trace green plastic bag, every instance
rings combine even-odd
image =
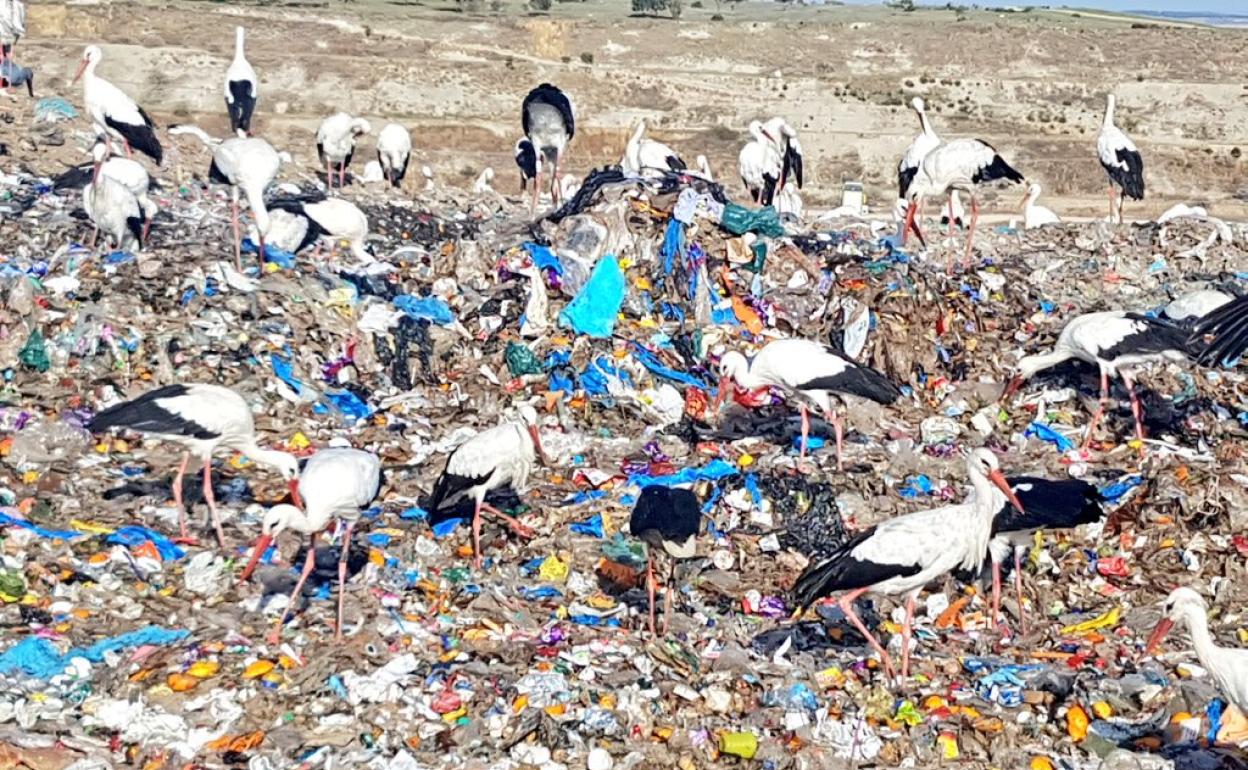
[[[30,335],[19,353],[19,360],[23,366],[41,373],[48,371],[50,367],[50,361],[46,348],[43,335],[37,327]]]
[[[513,377],[536,374],[541,374],[543,370],[541,363],[534,353],[524,345],[513,341],[509,343],[505,351],[505,359],[508,367]]]
[[[741,235],[747,232],[751,232],[771,237],[780,237],[784,235],[784,230],[780,223],[778,214],[774,208],[770,207],[752,209],[729,202],[724,208],[720,223],[723,228],[733,235]]]

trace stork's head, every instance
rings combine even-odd
[[[765,139],[771,142],[776,142],[775,138],[767,129],[761,121],[757,120],[753,120],[749,125],[749,133],[759,140]]]
[[[1039,197],[1041,193],[1041,186],[1037,183],[1032,182],[1028,185],[1024,194],[1020,202],[1020,207],[1026,207],[1029,202],[1033,201]]]
[[[1203,598],[1194,590],[1188,587],[1180,587],[1173,590],[1167,597],[1163,605],[1163,616],[1151,634],[1146,644],[1145,650],[1146,654],[1152,654],[1176,623],[1194,617],[1204,617],[1207,612],[1207,605]]]
[[[543,465],[550,465],[549,460],[544,451],[541,441],[539,429],[538,415],[535,409],[529,404],[523,404],[518,407],[517,412],[529,435],[536,453]]]
[[[969,475],[978,475],[985,478],[1000,490],[1010,502],[1019,512],[1023,512],[1023,507],[1005,477],[1000,467],[999,460],[993,452],[982,447],[967,452],[967,467]]]
[[[925,101],[920,97],[915,96],[911,101],[911,105],[914,110],[919,113],[923,113],[925,110]]]
[[[109,151],[107,145],[101,136],[97,136],[95,143],[90,151],[94,163],[98,166],[106,161],[109,156]]]
[[[721,357],[718,368],[720,376],[720,382],[713,406],[714,412],[719,412],[725,400],[729,398],[737,386],[740,380],[749,369],[749,364],[744,355],[737,351],[729,351]]]
[[[298,459],[295,456],[286,452],[281,452],[280,455],[273,458],[273,465],[281,474],[284,480],[288,481],[297,480],[299,473]]]
[[[268,510],[262,520],[262,532],[253,545],[252,554],[249,560],[240,576],[240,582],[247,581],[276,536],[289,527],[295,519],[303,515],[299,508],[288,504],[278,504]]]
[[[365,118],[357,118],[351,122],[351,131],[353,136],[358,136],[370,133],[371,131],[371,125]]]
[[[85,48],[78,68],[72,82],[76,82],[90,66],[92,67],[102,59],[102,51],[97,45],[90,45]]]

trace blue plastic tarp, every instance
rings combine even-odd
[[[715,481],[737,475],[739,472],[736,466],[721,459],[715,459],[701,467],[683,469],[675,473],[663,476],[650,476],[646,474],[635,474],[629,477],[629,484],[638,486],[643,488],[649,486],[674,486],[692,483],[701,480],[708,480]]]
[[[96,663],[101,662],[107,653],[126,648],[147,645],[169,645],[189,637],[189,631],[150,626],[145,628],[102,640],[86,648],[72,648],[63,653],[48,640],[37,637],[27,637],[13,647],[0,654],[0,673],[6,673],[16,670],[41,679],[47,679],[62,673],[73,658],[80,657]]]
[[[625,296],[625,277],[614,255],[607,255],[599,261],[583,288],[559,315],[561,325],[595,338],[609,338],[613,333],[615,321]]]
[[[449,325],[455,321],[455,317],[448,304],[438,297],[417,297],[413,295],[398,295],[392,301],[393,305],[409,317],[418,320],[428,320],[439,325]]]
[[[71,530],[60,530],[45,528],[32,523],[24,519],[17,518],[0,512],[0,526],[12,526],[30,530],[41,537],[51,539],[70,539],[81,536],[83,533]]]
[[[535,266],[540,269],[549,269],[553,271],[558,275],[563,275],[563,268],[556,255],[548,248],[539,244],[529,242],[525,242],[523,246]]]
[[[687,385],[705,390],[710,388],[709,384],[690,374],[672,369],[662,364],[652,352],[635,344],[632,349],[633,355],[645,368],[654,374]]]
[[[177,560],[185,557],[185,552],[169,539],[159,532],[139,525],[130,525],[119,528],[104,539],[107,543],[120,544],[130,547],[135,547],[149,541],[156,547],[162,559],[167,560]]]

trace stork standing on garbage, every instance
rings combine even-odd
[[[86,112],[90,115],[97,134],[104,136],[111,146],[112,139],[120,140],[127,158],[135,151],[148,155],[159,165],[162,161],[163,151],[155,132],[155,124],[145,111],[132,99],[114,85],[96,74],[96,70],[103,57],[101,49],[94,45],[88,45],[84,52],[73,81],[82,80]]]
[[[550,162],[550,191],[554,205],[560,204],[559,182],[564,154],[575,133],[575,112],[571,101],[563,91],[548,83],[542,83],[528,93],[522,103],[521,115],[523,132],[535,151],[540,156],[534,172],[534,186],[529,213],[535,213],[541,191],[541,181],[546,160]]]
[[[791,593],[799,613],[821,599],[837,592],[843,592],[837,603],[852,624],[879,655],[889,677],[895,676],[891,658],[881,643],[870,633],[855,611],[852,603],[866,593],[906,597],[905,616],[902,628],[902,677],[908,677],[912,623],[917,596],[928,583],[956,569],[978,570],[985,557],[997,508],[993,491],[994,486],[1021,512],[1022,505],[1007,483],[994,453],[981,447],[967,454],[966,467],[973,491],[964,503],[908,514],[885,521],[853,537],[828,558],[812,563],[798,578]]]
[[[298,464],[294,456],[286,452],[261,448],[258,443],[250,404],[241,396],[229,388],[208,384],[176,384],[163,387],[110,407],[97,414],[86,427],[93,433],[100,433],[116,428],[131,430],[159,440],[181,444],[185,450],[173,484],[173,496],[179,510],[180,535],[184,540],[188,537],[182,493],[182,481],[193,454],[203,465],[204,495],[219,543],[224,549],[225,540],[211,485],[211,464],[213,454],[222,447],[237,451],[249,459],[277,469],[289,483],[291,493],[297,495]]]
[[[1151,634],[1146,644],[1145,654],[1152,655],[1166,636],[1176,624],[1181,623],[1186,625],[1192,640],[1192,646],[1201,665],[1209,672],[1224,696],[1240,710],[1241,714],[1248,715],[1248,650],[1217,646],[1209,630],[1207,605],[1202,597],[1193,589],[1181,586],[1170,593],[1163,604],[1163,616]]]
[[[832,395],[862,397],[880,404],[891,404],[901,396],[901,390],[882,373],[844,358],[821,343],[802,339],[782,339],[770,342],[749,360],[737,351],[726,352],[719,364],[721,379],[715,405],[717,411],[735,388],[750,390],[765,387],[777,387],[788,397],[797,401],[801,415],[801,455],[805,457],[810,429],[809,408],[818,408],[835,429],[838,469],[843,469],[843,425],[839,414],[832,406]]]
[[[239,25],[235,31],[235,53],[225,75],[224,97],[232,131],[241,137],[250,136],[252,118],[258,97],[258,77],[245,55],[245,28]]]
[[[296,500],[306,501],[306,511],[294,505],[280,504],[270,509],[263,519],[261,534],[252,548],[251,558],[240,576],[240,581],[247,581],[273,540],[282,532],[289,529],[309,536],[307,555],[299,578],[273,634],[274,643],[300,595],[306,581],[313,570],[318,536],[336,518],[345,522],[338,565],[339,590],[337,608],[336,638],[341,639],[344,625],[345,587],[350,540],[361,510],[374,501],[381,490],[382,474],[380,459],[373,453],[352,448],[327,448],[319,451],[306,461],[298,479]]]
[[[434,485],[427,507],[432,513],[464,499],[472,499],[474,506],[472,530],[475,566],[481,568],[482,554],[480,543],[481,515],[483,510],[502,518],[521,536],[531,536],[531,532],[518,521],[485,502],[487,493],[511,484],[518,489],[524,488],[536,460],[549,464],[541,443],[536,411],[531,406],[525,405],[519,408],[520,420],[507,422],[479,433],[456,448],[448,458],[444,469]]]

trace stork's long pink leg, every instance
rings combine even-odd
[[[551,178],[551,192],[553,205],[557,208],[562,202],[559,188],[560,182],[562,151],[556,151],[554,166],[554,171]]]
[[[535,215],[537,210],[540,196],[542,172],[540,164],[537,169],[531,199],[530,212],[530,216]]]
[[[351,535],[353,530],[354,522],[348,522],[343,538],[338,565],[339,590],[337,610],[337,623],[335,635],[336,641],[341,641],[344,624],[345,590],[345,584],[347,573],[347,562]]]
[[[1135,423],[1136,436],[1138,440],[1144,441],[1145,436],[1142,421],[1142,405],[1139,400],[1135,390],[1133,380],[1129,373],[1123,372],[1122,378],[1127,388],[1129,394],[1132,412]]]
[[[332,165],[330,160],[326,157],[326,180],[327,192],[333,189]]]
[[[853,608],[853,602],[868,591],[870,587],[857,589],[843,595],[838,601],[838,605],[852,624],[864,637],[872,648],[879,654],[886,673],[891,678],[895,678],[895,673],[890,656],[874,635],[869,632]]]
[[[834,409],[824,413],[827,420],[833,425],[835,434],[837,466],[838,471],[844,471],[843,460],[843,423],[839,414]]]
[[[656,593],[656,588],[653,567],[653,558],[648,554],[647,557],[647,575],[646,575],[648,599],[649,630],[652,636],[657,636],[655,603]]]
[[[474,557],[474,564],[476,569],[481,569],[483,562],[480,541],[481,519],[481,514],[483,503],[479,502],[475,506],[472,526],[472,530]]]
[[[973,242],[979,211],[977,200],[973,192],[970,196],[971,218],[968,232],[966,253],[964,259],[964,269],[970,269],[972,264],[973,250]]]
[[[1028,634],[1023,597],[1022,567],[1021,552],[1015,548],[1014,558],[1015,564],[1015,584],[1019,609],[1019,629],[1021,634],[1024,635]]]
[[[218,539],[219,546],[223,549],[226,547],[224,535],[218,512],[216,508],[215,499],[212,488],[211,475],[211,459],[210,457],[205,460],[203,470],[203,491],[205,500],[209,508],[210,516],[212,523]]]
[[[676,564],[673,560],[671,572],[664,588],[664,615],[662,627],[662,631],[665,636],[668,632],[673,601],[673,592],[675,589],[675,568]]]
[[[239,211],[237,195],[232,199],[232,224],[234,236],[234,240],[236,263],[236,270],[242,273],[241,258],[241,233],[239,215]]]
[[[1101,390],[1098,408],[1094,414],[1083,445],[1086,449],[1090,444],[1095,432],[1103,416],[1108,402],[1109,396],[1108,374],[1106,370],[1102,369],[1100,373],[1101,381]]]
[[[810,429],[810,421],[807,407],[803,404],[800,408],[801,422],[801,433],[800,452],[799,457],[806,457],[808,446],[808,440]]]
[[[912,627],[916,598],[916,594],[912,591],[907,598],[905,606],[905,615],[902,628],[902,662],[901,675],[903,679],[908,676],[910,653],[910,643],[912,635]]]
[[[521,537],[530,538],[534,535],[532,529],[523,524],[517,519],[488,504],[483,502],[480,507],[481,510],[491,513],[505,521],[514,532]]]
[[[994,626],[1000,625],[1001,570],[1001,566],[997,561],[993,560],[992,611],[992,622]]]
[[[269,638],[270,644],[277,644],[280,639],[280,635],[286,621],[289,617],[315,564],[315,552],[319,533],[313,533],[310,537],[307,555],[299,577],[281,617]]]
[[[1117,218],[1117,213],[1115,203],[1115,189],[1111,182],[1108,189],[1110,212],[1109,222],[1114,223]]]
[[[339,168],[339,188],[341,189],[345,187],[345,159],[342,161],[340,161]]]
[[[180,536],[183,540],[188,539],[186,520],[186,511],[183,499],[183,490],[182,486],[183,480],[189,461],[189,452],[184,452],[178,471],[174,479],[172,493],[179,512],[179,526]]]

